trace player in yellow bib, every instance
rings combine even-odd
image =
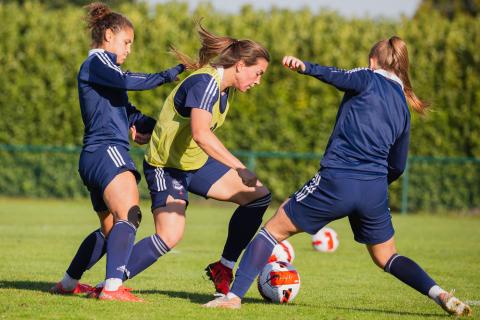
[[[228,99],[234,89],[243,92],[259,84],[262,76],[266,70],[270,59],[268,51],[259,44],[250,40],[237,40],[230,37],[220,37],[209,32],[199,22],[198,31],[202,44],[197,62],[193,62],[185,55],[174,49],[175,56],[190,69],[195,71],[185,79],[170,93],[161,110],[145,156],[144,171],[151,196],[156,233],[139,241],[134,247],[126,272],[126,277],[131,278],[148,267],[177,244],[183,236],[185,223],[185,213],[188,202],[188,192],[222,201],[232,202],[239,205],[230,220],[227,240],[220,260],[207,266],[206,273],[214,283],[216,292],[226,294],[233,277],[232,270],[243,249],[247,246],[261,224],[262,218],[271,200],[271,195],[252,172],[224,146],[214,133],[224,122],[229,109]]]

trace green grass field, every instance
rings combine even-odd
[[[180,245],[145,272],[127,283],[147,302],[141,304],[97,301],[80,297],[52,296],[47,291],[62,276],[82,239],[98,225],[88,201],[21,200],[0,198],[0,319],[31,318],[36,319],[291,319],[444,319],[448,316],[431,301],[379,269],[372,263],[364,246],[354,242],[347,220],[336,222],[331,225],[339,233],[340,247],[334,254],[317,253],[311,248],[309,235],[298,235],[291,239],[296,255],[294,263],[301,276],[302,288],[292,305],[273,305],[264,302],[254,286],[248,293],[241,310],[211,310],[202,308],[201,304],[210,300],[213,286],[203,277],[203,268],[209,263],[219,258],[225,237],[227,225],[233,206],[215,207],[194,203],[189,207],[185,237]],[[400,216],[394,215],[398,251],[412,258],[422,266],[446,289],[456,288],[458,297],[473,302],[474,319],[480,314],[480,217],[453,215],[434,216],[430,215]],[[97,265],[85,274],[83,281],[92,284],[102,280],[106,260],[102,259]],[[143,202],[145,217],[137,236],[138,240],[154,231],[149,213],[148,202]]]

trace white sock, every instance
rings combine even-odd
[[[65,273],[64,278],[60,281],[62,286],[64,290],[69,291],[70,291],[74,290],[79,280],[71,278],[67,273]]]
[[[222,257],[221,258],[220,260],[221,264],[222,264],[227,267],[233,270],[234,266],[235,266],[235,261],[231,261],[226,259]]]
[[[238,296],[231,292],[229,292],[230,293],[227,293],[226,297],[228,298],[226,299],[239,298]]]
[[[107,291],[116,291],[122,284],[122,279],[116,278],[110,278],[105,280],[105,284],[104,289]]]
[[[437,285],[436,285],[429,289],[428,296],[438,304],[441,305],[439,296],[440,296],[441,293],[443,293],[447,292]]]

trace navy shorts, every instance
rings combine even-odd
[[[108,184],[113,180],[116,175],[126,171],[131,171],[134,175],[138,183],[141,177],[134,164],[126,148],[118,145],[101,146],[94,151],[82,150],[79,162],[79,173],[85,185],[89,189],[91,200],[93,207],[96,212],[108,210],[103,198],[104,191]]]
[[[296,226],[308,233],[314,234],[330,222],[348,216],[355,241],[366,244],[377,244],[382,243],[390,239],[394,233],[388,202],[388,187],[387,178],[381,176],[366,180],[362,180],[327,174],[321,171],[308,182],[288,200],[284,207],[286,213]]]
[[[188,205],[188,191],[206,198],[212,185],[228,172],[231,169],[213,158],[208,158],[207,162],[200,168],[196,170],[184,171],[179,169],[171,168],[153,167],[144,160],[144,173],[150,193],[152,202],[151,210],[165,206],[167,198],[169,195],[176,199],[185,200]]]

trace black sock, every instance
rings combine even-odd
[[[106,241],[105,236],[101,232],[99,228],[87,236],[81,244],[67,271],[67,273],[71,278],[79,280],[82,276],[85,271],[89,269],[97,262],[102,258],[106,251]]]
[[[270,193],[265,196],[255,200],[248,204],[237,208],[231,218],[229,223],[228,236],[223,250],[222,257],[230,261],[237,261],[241,253],[252,239],[261,225],[263,216],[271,200],[271,195]]]

